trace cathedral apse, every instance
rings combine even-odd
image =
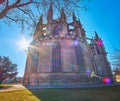
[[[107,59],[107,53],[101,39],[96,32],[94,38],[88,38],[81,23],[76,17],[74,13],[73,14],[72,19],[73,17],[73,22],[67,22],[66,20],[66,16],[63,9],[62,8],[60,18],[56,19],[53,19],[53,12],[52,5],[51,5],[48,11],[47,22],[46,24],[43,23],[43,19],[42,16],[41,16],[37,25],[34,33],[32,42],[30,44],[27,55],[26,64],[24,75],[24,82],[23,82],[25,86],[42,87],[56,87],[61,86],[63,87],[72,86],[76,87],[81,85],[103,83],[103,78],[106,77],[112,80],[112,74],[110,65]],[[74,27],[73,28],[72,30],[70,26]]]

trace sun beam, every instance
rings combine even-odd
[[[31,40],[29,40],[24,37],[21,38],[23,39],[20,39],[18,43],[19,45],[20,50],[28,50],[29,45],[30,41]]]

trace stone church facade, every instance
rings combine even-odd
[[[56,19],[53,19],[53,12],[52,5],[51,5],[48,11],[47,22],[48,23],[44,24],[43,21],[42,15],[40,18],[33,36],[33,41],[31,42],[28,50],[26,64],[24,76],[24,85],[41,86],[63,86],[68,85],[77,86],[83,84],[87,84],[102,83],[102,78],[106,77],[110,78],[112,81],[112,74],[110,65],[107,59],[107,54],[104,46],[101,39],[96,32],[94,38],[87,38],[86,34],[83,27],[82,26],[81,22],[77,19],[74,13],[73,14],[72,19],[73,17],[73,21],[69,23],[66,20],[66,16],[63,9],[62,8],[60,18]]]

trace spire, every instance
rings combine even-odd
[[[64,21],[62,22],[66,21],[66,16],[64,12],[64,9],[62,7],[61,14],[61,21]]]
[[[44,23],[43,22],[43,15],[41,15],[39,21],[40,24]]]
[[[96,31],[95,32],[95,38],[98,39],[99,39],[99,37]]]
[[[42,15],[41,15],[38,23],[37,23],[35,32],[33,38],[34,36],[34,39],[38,38],[41,33],[42,35],[43,29],[43,20]]]
[[[78,19],[78,24],[81,29],[82,25],[80,19]]]
[[[73,21],[75,22],[76,21],[76,17],[73,11]]]
[[[82,33],[81,33],[83,37],[86,37],[85,31],[86,32],[84,29],[85,28],[82,28]]]
[[[78,24],[76,18],[75,14],[74,13],[73,11],[73,24],[75,29],[76,29],[78,25],[76,24]]]
[[[43,23],[42,15],[41,14],[38,24],[37,22],[36,30],[42,30],[42,29],[43,25],[42,27]]]
[[[95,37],[96,43],[99,47],[102,46],[103,46],[103,41],[101,39],[98,35],[96,31],[95,32]],[[104,50],[104,49],[103,48],[103,50]]]
[[[51,23],[53,19],[53,10],[52,3],[51,1],[50,6],[48,12],[48,13],[47,17],[48,23]]]

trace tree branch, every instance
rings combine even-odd
[[[27,12],[27,11],[20,8],[16,8],[28,15],[31,19],[31,20],[35,21],[34,20],[31,15],[32,14],[28,12],[30,11]]]
[[[20,4],[20,1],[22,0],[17,0],[16,2],[9,6],[8,3],[10,2],[7,0],[6,6],[7,5],[5,8],[6,9],[3,9],[0,13],[0,19],[4,17],[5,17],[5,16],[9,10],[13,9],[14,8],[22,7],[28,5],[32,3],[39,3],[37,2],[32,2],[32,0],[29,0],[28,2]]]
[[[9,2],[9,0],[6,1],[6,6],[8,6]]]
[[[25,21],[24,22],[31,26],[33,26],[29,21],[29,20],[22,19],[18,19],[17,17],[17,19],[11,18],[8,16],[5,17],[7,18],[14,22],[21,22]],[[24,23],[22,23],[22,24],[23,24]]]

